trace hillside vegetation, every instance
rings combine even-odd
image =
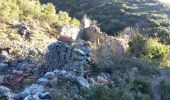
[[[0,0],[0,100],[170,100],[170,18],[170,6],[159,2],[156,0]]]
[[[66,12],[61,12],[58,14],[56,14],[56,10],[54,6],[50,3],[49,3],[46,5],[41,5],[39,1],[37,0],[29,1],[31,0],[1,0],[0,3],[1,7],[0,12],[0,16],[1,14],[0,20],[1,22],[12,23],[12,21],[21,21],[32,20],[36,19],[42,21],[44,21],[50,24],[50,25],[61,24],[67,23],[67,24],[71,23],[73,25],[78,25],[78,21],[75,19],[70,18]]]
[[[0,26],[1,24],[0,31],[0,42],[1,48],[10,48],[10,53],[16,56],[20,56],[25,57],[27,56],[24,54],[28,54],[28,53],[27,49],[34,50],[38,50],[44,53],[47,48],[47,47],[51,42],[56,40],[56,36],[60,34],[55,30],[56,25],[57,26],[67,24],[75,27],[79,27],[79,23],[80,24],[78,20],[74,18],[71,18],[67,12],[62,12],[62,11],[57,14],[56,13],[55,5],[54,7],[53,4],[49,3],[45,5],[40,3],[39,0],[31,0],[33,1],[27,0],[0,0]],[[26,31],[28,31],[27,35],[29,35],[24,38],[23,37],[24,34],[19,33],[19,31],[22,31],[22,26],[26,27]],[[37,56],[36,59],[38,59]]]
[[[86,14],[91,18],[95,20],[100,24],[102,31],[106,32],[107,34],[115,36],[116,35],[127,27],[134,27],[141,33],[148,36],[149,37],[159,37],[162,42],[170,44],[170,36],[169,29],[170,31],[169,14],[170,10],[169,12],[168,6],[165,6],[159,2],[155,0],[92,0],[94,1],[86,0],[56,0],[42,0],[43,3],[50,2],[57,6],[58,7],[57,11],[64,10],[62,11],[67,11],[73,16],[79,19],[80,19]]]

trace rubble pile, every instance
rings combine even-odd
[[[57,41],[49,45],[47,53],[45,55],[45,63],[38,63],[34,61],[27,59],[11,59],[7,52],[3,51],[0,56],[1,60],[0,67],[0,98],[2,98],[6,100],[52,100],[53,96],[52,95],[55,89],[60,90],[58,87],[63,87],[65,98],[74,99],[78,98],[79,100],[83,100],[83,96],[82,98],[80,94],[80,89],[83,88],[88,88],[92,87],[96,84],[107,84],[109,81],[109,75],[104,73],[105,74],[96,75],[94,76],[92,72],[93,65],[95,62],[93,57],[90,51],[91,49],[89,44],[82,40],[78,40],[74,43],[76,44],[69,45],[63,42],[59,41]],[[73,95],[70,94],[70,92],[73,92]]]

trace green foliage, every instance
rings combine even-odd
[[[55,14],[56,10],[55,12],[55,7],[51,4],[49,2],[49,4],[42,6],[42,12],[41,10],[42,13],[40,15],[40,19],[43,20],[47,21],[48,23],[53,24],[57,22],[58,20],[58,16]]]
[[[151,91],[150,82],[147,80],[135,79],[134,82],[131,83],[131,88],[130,90],[126,88],[119,89],[115,87],[115,88],[112,89],[104,87],[105,86],[99,86],[89,89],[84,89],[81,91],[81,95],[87,99],[88,100],[150,100],[151,98]],[[128,85],[126,82],[125,85]]]
[[[19,7],[13,3],[11,2],[13,1],[8,0],[10,1],[4,0],[0,0],[0,21],[3,22],[9,22],[13,20],[18,20],[19,18]]]
[[[133,36],[131,41],[130,44],[130,52],[131,52],[135,55],[133,56],[140,57],[144,52],[144,48],[146,44],[147,40],[147,38],[140,34],[136,34],[138,35]]]
[[[125,70],[125,71],[132,68],[137,68],[139,72],[138,73],[142,75],[158,74],[159,74],[159,70],[158,66],[159,68],[159,63],[158,63],[155,61],[150,60],[146,59],[135,58],[131,57],[133,58],[129,57],[125,57],[121,59],[117,62],[113,64],[115,65],[111,65],[114,66],[111,68],[121,68],[121,70]]]
[[[70,18],[67,12],[62,12],[62,11],[58,14],[56,14],[56,10],[53,4],[49,3],[45,5],[41,5],[39,1],[40,0],[0,0],[0,21],[2,22],[13,23],[10,21],[15,21],[32,20],[36,19],[39,20],[44,21],[50,24],[51,25],[65,24],[69,24],[75,26],[79,26],[79,21],[74,18],[73,20],[71,17]]]
[[[58,89],[53,89],[52,92],[52,100],[64,100],[64,92],[62,91],[56,90]]]
[[[157,41],[159,40],[155,39],[149,39],[139,34],[133,37],[131,42],[129,43],[130,45],[129,52],[133,54],[133,56],[140,58],[144,57],[146,59],[150,59],[155,61],[160,62],[160,66],[163,67],[165,67],[170,66],[169,62],[170,64],[169,56],[170,58],[170,46],[168,45],[163,44]]]
[[[129,91],[125,91],[121,97],[121,100],[135,100],[133,93],[132,93]]]
[[[162,97],[162,100],[170,100],[170,80],[168,79],[164,80],[163,79],[160,83],[160,93]]]
[[[139,33],[145,34],[149,37],[157,37],[161,39],[161,42],[170,44],[169,40],[170,34],[170,24],[169,15],[167,9],[170,9],[165,7],[160,3],[156,0],[147,0],[143,1],[143,0],[138,1],[134,0],[127,0],[129,1],[123,0],[111,0],[107,3],[106,4],[105,0],[100,2],[97,0],[90,1],[88,0],[77,0],[79,1],[73,0],[58,0],[57,2],[54,0],[41,0],[41,2],[46,3],[51,2],[57,6],[55,7],[58,7],[57,11],[58,11],[62,10],[67,11],[73,16],[80,19],[86,14],[92,19],[97,20],[101,27],[101,30],[105,32],[110,35],[116,35],[120,32],[127,27],[134,27],[138,29]]]
[[[130,57],[126,55],[122,57],[118,58],[117,56],[116,58],[112,55],[104,56],[99,49],[99,51],[96,50],[95,55],[99,61],[99,63],[94,66],[96,67],[94,67],[97,72],[100,71],[113,72],[113,70],[118,69],[120,69],[126,71],[129,69],[134,68],[138,68],[139,72],[139,74],[147,75],[154,74],[159,74],[159,66],[160,62],[156,60],[153,60],[146,58],[143,59],[143,58]]]
[[[134,93],[135,100],[151,100],[150,96],[147,94],[143,94],[140,92],[136,92],[138,93]]]
[[[79,26],[80,25],[79,21],[75,18],[73,18],[70,22],[71,25],[75,26]]]
[[[170,21],[167,21],[167,22],[163,22],[163,24],[162,22],[163,26],[168,26],[166,27],[160,27],[152,28],[152,30],[150,30],[149,35],[151,36],[158,37],[162,43],[169,44],[170,44],[169,40],[170,34],[170,27],[168,27],[169,25],[169,23],[166,23]],[[166,24],[168,24],[168,25],[164,25]]]
[[[150,95],[141,93],[141,92],[125,91],[127,92],[124,92],[122,96],[121,95],[121,100],[150,100],[151,99]]]
[[[115,92],[117,91],[112,90],[112,89],[101,86],[98,86],[96,87],[82,91],[82,93],[87,99],[88,100],[114,100],[112,99],[116,100],[120,100],[119,99],[120,96]]]
[[[146,51],[145,50],[145,54],[148,58],[155,59],[160,59],[161,60],[166,58],[170,56],[170,46],[159,43],[157,40],[151,39],[148,41],[147,41],[145,49]]]
[[[149,81],[145,79],[140,78],[136,78],[138,79],[135,79],[133,83],[131,85],[131,90],[137,92],[135,93],[140,92],[144,94],[151,94],[151,86]]]
[[[141,73],[143,75],[157,74],[161,73],[159,71],[159,62],[155,61],[154,61],[147,59],[133,58],[129,59],[125,58],[127,59],[126,63],[127,61],[127,66],[133,67],[137,67],[139,69],[139,73]]]

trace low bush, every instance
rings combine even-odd
[[[126,91],[124,92],[123,93],[120,99],[121,100],[150,100],[150,96],[148,94],[144,94],[140,92]]]
[[[97,57],[99,60],[99,65],[98,63],[95,67],[96,71],[104,71],[112,73],[113,71],[118,69],[123,71],[127,71],[133,68],[137,68],[138,69],[138,73],[143,75],[158,74],[160,73],[159,68],[160,62],[156,60],[152,60],[145,58],[146,59],[141,58],[131,57],[125,56],[118,59],[113,57],[112,55],[111,57],[111,55],[107,57],[103,56],[97,55]]]
[[[142,55],[143,55],[144,51],[144,48],[148,39],[142,35],[140,34],[136,34],[138,35],[134,35],[132,38],[130,44],[129,42],[130,46],[129,50],[134,56],[139,57]]]
[[[122,94],[121,99],[122,100],[135,100],[133,93],[129,92],[131,91],[126,91]]]
[[[145,48],[145,54],[148,58],[153,59],[160,59],[161,60],[166,58],[170,56],[170,46],[159,43],[157,40],[151,39],[147,41]]]
[[[131,85],[131,90],[137,93],[138,92],[139,92],[143,94],[151,94],[151,88],[150,81],[147,80],[142,78],[136,78],[132,84]]]
[[[160,83],[160,92],[162,99],[163,100],[170,100],[170,80],[168,79],[164,80],[163,79]]]
[[[87,97],[87,100],[114,100],[112,99],[117,100],[121,100],[119,98],[121,97],[119,96],[117,91],[112,90],[112,89],[101,86],[99,86],[89,89],[83,91],[82,94],[82,96],[83,94],[86,99]]]

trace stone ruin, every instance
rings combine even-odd
[[[124,39],[120,38],[116,38],[109,36],[111,37],[108,36],[104,42],[101,48],[101,50],[102,54],[107,55],[112,55],[114,57],[119,58],[117,57],[122,57],[126,51],[127,51],[129,46],[127,41]]]
[[[58,41],[56,42],[55,42],[50,45],[49,44],[48,50],[50,50],[46,53],[45,58],[46,62],[50,69],[50,70],[59,69],[64,69],[68,71],[74,71],[82,75],[83,73],[83,69],[86,65],[88,56],[89,51],[90,53],[90,48],[88,44],[83,41],[81,41],[72,46],[73,45],[69,45],[65,43]]]
[[[99,47],[101,47],[101,53],[104,55],[110,55],[118,57],[122,56],[127,50],[128,48],[128,42],[129,42],[127,38],[123,37],[124,38],[115,38],[111,36],[107,36],[107,34],[101,31],[100,28],[101,27],[98,27],[96,23],[92,21],[86,16],[85,16],[82,21],[82,23],[81,21],[82,26],[81,30],[79,34],[79,38],[85,40],[85,41],[89,41],[93,44],[94,44]],[[126,33],[126,35],[130,35],[128,34],[127,33],[129,33],[129,31],[128,31],[126,31]],[[125,32],[122,32],[123,35],[124,34]],[[132,32],[131,34],[133,34]]]
[[[85,40],[85,41],[89,41],[94,44],[99,45],[101,45],[105,39],[105,37],[108,35],[106,33],[102,32],[96,23],[98,23],[96,21],[92,21],[86,16],[85,16],[82,21],[81,24],[81,29],[79,34],[79,38]]]

